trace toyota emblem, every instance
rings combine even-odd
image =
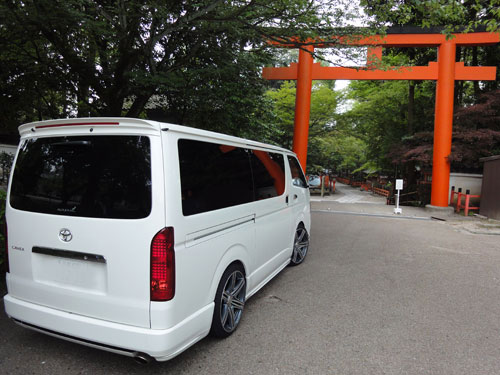
[[[70,230],[65,228],[64,228],[59,231],[59,236],[60,240],[64,242],[68,242],[72,240],[73,236]]]

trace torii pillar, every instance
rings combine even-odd
[[[433,155],[432,183],[431,190],[431,205],[439,207],[447,207],[448,203],[450,168],[449,156],[451,153],[454,98],[455,65],[456,49],[456,45],[453,41],[449,40],[440,45],[438,51],[438,75],[436,91]]]
[[[431,206],[448,207],[450,164],[449,157],[451,153],[453,114],[454,90],[454,80],[496,80],[496,67],[478,67],[464,66],[464,62],[455,62],[457,46],[491,45],[500,42],[500,37],[498,33],[479,32],[481,33],[454,34],[448,39],[441,33],[421,33],[393,34],[348,40],[342,37],[333,37],[335,42],[321,41],[309,41],[300,47],[298,64],[292,63],[289,67],[263,68],[263,78],[273,80],[297,80],[295,117],[294,124],[293,150],[297,155],[304,171],[306,166],[312,80],[433,80],[437,80],[435,112]],[[382,47],[438,47],[438,62],[430,62],[428,66],[400,67],[384,70],[377,69],[373,62],[382,58]],[[325,48],[334,45],[368,46],[368,67],[363,69],[336,67],[323,67],[318,63],[314,63],[312,55],[314,48]],[[297,46],[284,43],[280,46],[293,48]]]
[[[312,77],[313,59],[312,54],[314,51],[314,47],[310,45],[299,50],[298,72],[297,76],[295,113],[294,124],[293,149],[297,155],[303,170],[306,171],[306,166],[309,128],[312,82]]]

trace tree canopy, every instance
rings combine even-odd
[[[341,169],[353,170],[366,162],[366,142],[352,129],[352,122],[345,120],[345,116],[340,115],[338,111],[339,102],[343,100],[341,92],[334,90],[335,83],[331,81],[315,81],[312,88],[307,168],[308,173],[319,173],[326,169],[336,170]],[[277,131],[270,141],[288,148],[292,148],[295,104],[295,82],[284,81],[279,89],[271,89],[266,92],[266,97],[270,99],[267,118],[271,123],[275,124]]]
[[[112,0],[30,0],[22,1],[8,0],[0,4],[0,45],[2,69],[0,113],[2,126],[7,129],[20,122],[54,117],[101,116],[157,117],[175,122],[234,132],[236,127],[249,126],[248,114],[253,112],[263,89],[259,69],[272,61],[272,49],[268,44],[269,39],[296,36],[304,38],[319,34],[321,29],[330,28],[347,13],[321,1],[293,0],[258,0],[244,1],[204,0],[198,1]]]
[[[415,167],[431,170],[432,160],[435,96],[435,81],[360,81],[350,83],[347,96],[353,103],[351,109],[344,114],[345,120],[354,123],[356,131],[367,142],[367,160],[381,170],[394,171],[394,165],[399,166],[406,175],[412,175]],[[451,160],[452,172],[481,172],[480,157],[498,153],[500,149],[499,124],[496,120],[500,109],[496,100],[498,93],[498,80],[485,82],[456,81],[455,86],[455,112]],[[446,1],[376,1],[362,1],[368,14],[391,26],[417,25],[426,26],[437,24],[443,25],[443,32],[485,30],[498,32],[498,1],[466,1],[462,2]],[[384,50],[383,63],[387,65],[425,65],[437,59],[436,49],[392,48]],[[457,60],[473,66],[498,66],[500,62],[500,47],[496,45],[480,47],[457,47]]]

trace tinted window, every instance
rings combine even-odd
[[[178,144],[179,150],[180,170],[183,214],[186,216],[198,213],[210,211],[254,201],[252,177],[250,166],[250,156],[247,150],[231,146],[190,140],[179,140]]]
[[[253,178],[254,178],[255,194],[255,198],[258,200],[270,198],[284,194],[285,186],[284,162],[282,154],[271,153],[257,150],[252,150],[251,154]]]
[[[136,219],[148,216],[151,210],[151,167],[149,138],[138,136],[77,136],[73,137],[61,137],[30,139],[23,142],[15,167],[10,198],[11,206],[19,210],[61,215],[103,218]]]
[[[288,156],[288,159],[291,171],[293,185],[296,186],[300,187],[307,188],[308,186],[307,182],[303,173],[300,165],[298,161],[295,157],[291,156]]]

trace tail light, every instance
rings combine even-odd
[[[150,295],[151,301],[167,301],[173,299],[175,292],[175,263],[174,240],[174,231],[173,227],[167,227],[158,232],[154,237],[151,243],[151,284]]]
[[[8,247],[8,231],[6,219],[4,217],[4,240],[5,256],[6,272],[10,272],[9,266]]]

